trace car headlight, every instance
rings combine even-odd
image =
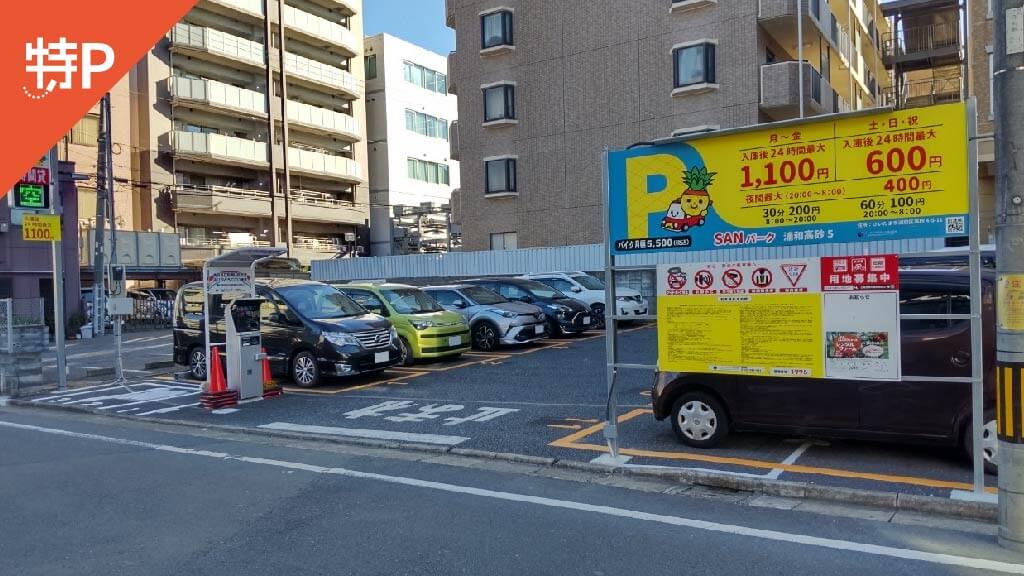
[[[433,322],[429,320],[423,320],[419,321],[411,321],[412,325],[418,330],[424,330],[434,326]]]
[[[632,300],[632,298],[631,297],[623,296],[618,296],[617,295],[616,300],[620,302],[627,302]]]
[[[398,340],[399,336],[397,331],[395,327],[392,325],[389,330],[390,337],[392,342],[394,342]]]
[[[488,312],[499,315],[505,318],[514,318],[518,315],[515,313],[507,310],[495,309],[489,309]]]
[[[345,346],[349,345],[356,346],[360,346],[359,341],[352,334],[337,332],[325,332],[324,337],[326,340],[338,346]]]

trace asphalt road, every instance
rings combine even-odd
[[[4,529],[0,544],[0,573],[20,575],[143,574],[155,575],[400,574],[626,574],[947,575],[1024,573],[1024,557],[1000,549],[989,535],[741,505],[716,499],[640,491],[533,475],[444,465],[436,462],[363,455],[338,447],[203,433],[79,415],[0,407],[0,513]]]
[[[288,389],[283,397],[211,413],[196,406],[199,392],[196,384],[152,381],[153,385],[133,384],[131,389],[109,386],[36,398],[36,403],[80,406],[111,414],[140,415],[246,427],[260,427],[330,435],[394,440],[585,461],[603,457],[607,451],[600,429],[604,416],[605,386],[603,333],[591,333],[584,337],[551,340],[542,345],[507,349],[497,354],[468,354],[456,361],[419,363],[408,369],[389,370],[380,376],[334,381],[312,390]],[[721,446],[712,450],[689,449],[677,442],[668,423],[655,421],[649,412],[651,373],[627,370],[620,381],[620,435],[627,466],[662,466],[707,469],[756,478],[791,480],[829,485],[950,497],[970,489],[971,465],[957,449],[835,441],[755,434],[734,434]],[[653,327],[635,327],[620,337],[623,362],[654,363],[656,354],[656,333]],[[142,341],[138,345],[158,351],[164,340]]]

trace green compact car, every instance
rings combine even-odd
[[[470,349],[471,343],[469,328],[461,314],[446,310],[424,291],[409,285],[390,283],[355,283],[351,284],[332,284],[339,290],[370,311],[389,319],[399,334],[400,364],[406,366],[413,364],[415,360],[433,358],[456,357]]]

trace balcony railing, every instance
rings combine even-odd
[[[171,34],[172,45],[177,48],[183,48],[221,56],[236,61],[260,67],[264,67],[264,48],[263,44],[212,29],[179,22],[173,28]]]
[[[452,160],[459,161],[461,157],[460,149],[459,128],[459,124],[457,120],[453,120],[449,126],[449,156]]]
[[[888,57],[902,56],[941,50],[960,49],[960,29],[957,21],[945,21],[929,25],[905,28],[901,31],[886,33],[884,44],[884,55]]]
[[[360,129],[358,121],[351,116],[331,110],[310,105],[305,103],[289,100],[287,104],[287,113],[289,122],[301,125],[318,132],[334,133],[347,135],[354,139],[360,139]]]
[[[445,0],[446,27],[453,28],[455,27],[455,6],[453,0]]]
[[[268,191],[250,190],[221,186],[176,186],[174,190],[174,206],[177,211],[223,214],[261,216],[270,216],[270,196]]]
[[[263,0],[205,0],[208,2],[222,6],[228,7],[243,13],[256,17],[263,18],[264,14],[264,4]]]
[[[357,51],[357,39],[354,33],[337,23],[285,4],[283,12],[283,18],[285,26],[292,30],[307,36],[315,38],[343,48],[354,55]]]
[[[778,119],[793,117],[800,107],[800,67],[798,61],[786,61],[761,66],[761,106]],[[836,105],[831,85],[807,62],[802,66],[803,80],[804,111],[806,115],[813,115],[833,112]]]
[[[346,91],[351,95],[358,97],[361,91],[361,85],[353,74],[336,67],[292,53],[285,52],[285,68],[288,74],[319,84]]]
[[[161,147],[178,155],[188,156],[234,164],[257,165],[265,165],[268,161],[267,145],[263,142],[259,142],[246,139],[210,133],[199,133],[183,131],[173,131],[162,135],[161,140]]]
[[[457,90],[455,80],[455,67],[456,63],[455,60],[457,56],[455,51],[450,51],[447,57],[447,92],[450,94],[457,94]]]
[[[352,159],[294,147],[288,147],[288,164],[291,169],[298,170],[317,175],[337,177],[349,180],[361,181],[362,177],[360,165]]]
[[[170,93],[175,99],[204,104],[212,107],[245,112],[260,116],[266,116],[267,112],[266,100],[264,94],[256,91],[240,88],[213,80],[181,77],[173,77],[168,79],[168,88]]]
[[[963,97],[960,77],[952,77],[946,78],[939,77],[930,79],[894,85],[880,93],[880,105],[898,108],[906,108],[956,102],[960,101]]]

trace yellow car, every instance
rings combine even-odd
[[[469,350],[471,345],[469,328],[461,314],[445,310],[427,293],[413,286],[391,283],[354,283],[350,284],[333,284],[336,288],[370,311],[382,315],[392,323],[400,337],[400,365],[408,366],[418,359],[456,357]]]

